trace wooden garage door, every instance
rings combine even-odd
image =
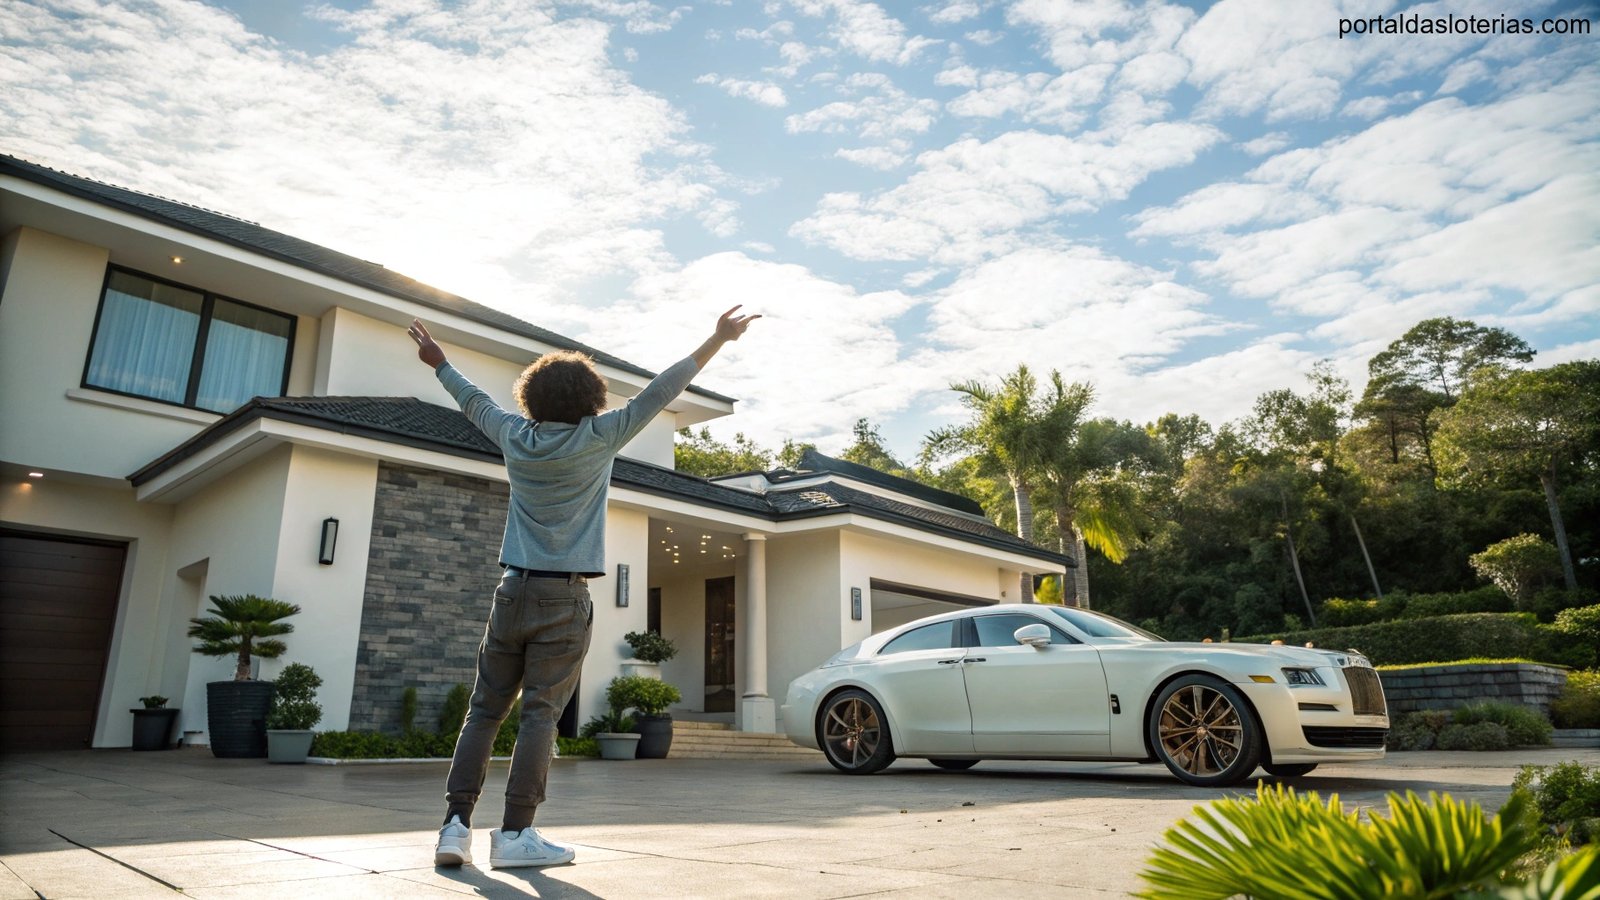
[[[68,749],[88,747],[91,740],[122,580],[126,545],[67,540],[0,530],[0,750]]]

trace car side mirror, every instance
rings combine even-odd
[[[1020,627],[1013,634],[1015,641],[1019,644],[1041,648],[1048,645],[1053,641],[1049,626],[1041,623],[1036,623]]]

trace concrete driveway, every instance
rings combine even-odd
[[[1166,828],[1220,792],[1183,787],[1158,766],[994,762],[963,773],[942,772],[919,760],[902,761],[876,776],[844,777],[822,763],[750,760],[556,761],[538,824],[554,837],[579,846],[576,864],[540,870],[490,870],[486,826],[497,825],[505,765],[493,769],[475,830],[476,867],[433,869],[432,848],[441,811],[445,765],[277,766],[254,760],[217,760],[202,749],[147,753],[107,750],[0,757],[0,898],[198,897],[501,897],[584,898],[685,897],[926,898],[1123,896],[1142,887],[1137,873]],[[1497,808],[1520,764],[1574,760],[1600,765],[1600,749],[1394,754],[1383,762],[1326,768],[1296,782],[1304,789],[1339,793],[1347,804],[1378,805],[1389,790],[1445,791]]]

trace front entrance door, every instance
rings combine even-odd
[[[0,532],[0,750],[82,749],[91,743],[122,581],[126,545],[71,540],[13,532]]]
[[[705,586],[706,627],[705,632],[705,712],[730,712],[734,711],[735,679],[734,657],[735,643],[735,594],[734,577],[707,579]]]

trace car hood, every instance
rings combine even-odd
[[[1265,644],[1181,642],[1130,642],[1097,646],[1102,653],[1123,654],[1153,653],[1163,655],[1172,654],[1202,656],[1214,659],[1226,658],[1241,661],[1265,662],[1277,666],[1334,667],[1346,667],[1366,658],[1354,651]]]

